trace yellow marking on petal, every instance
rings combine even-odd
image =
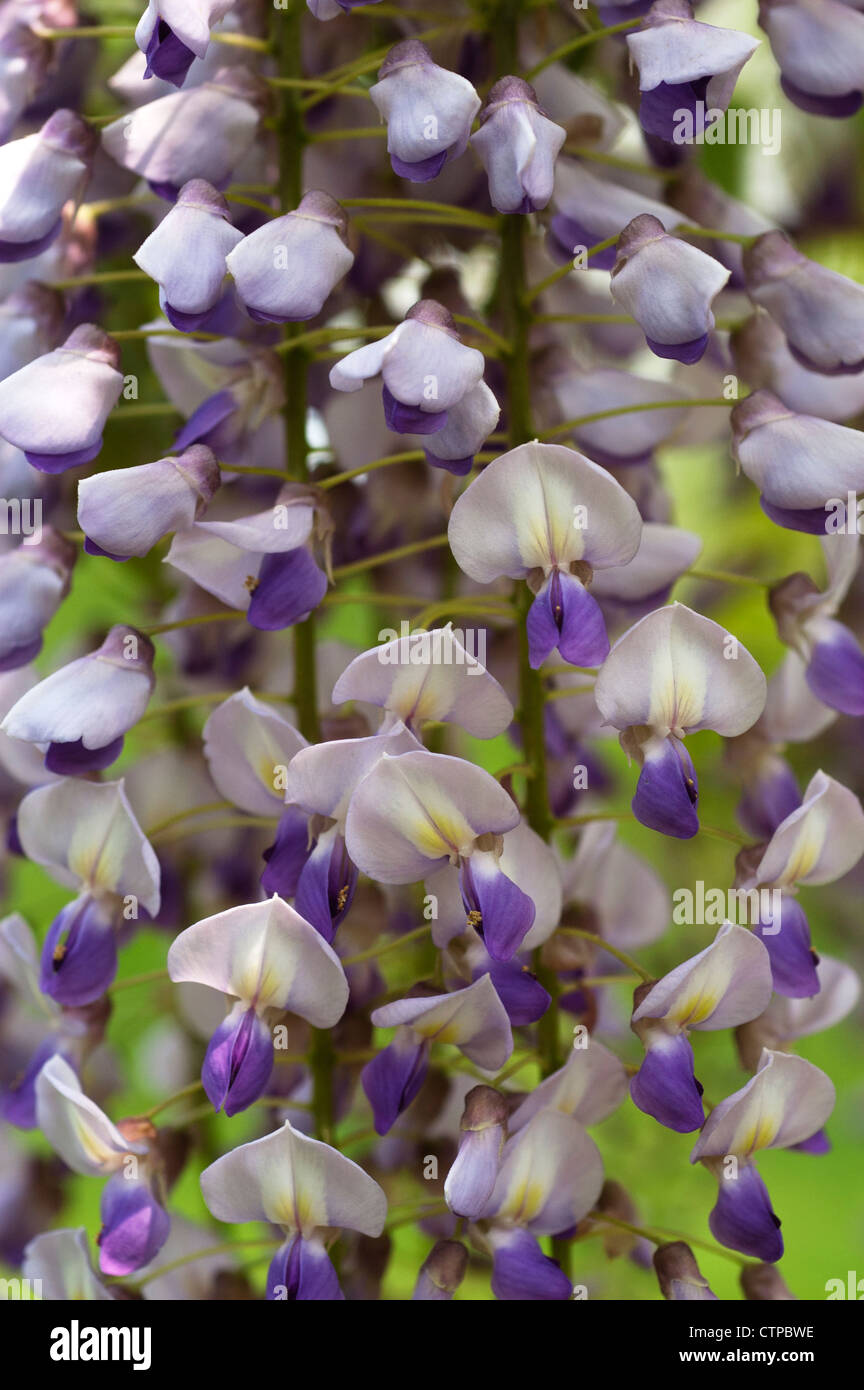
[[[527,1174],[519,1186],[512,1190],[506,1204],[507,1213],[515,1220],[529,1221],[535,1217],[542,1208],[546,1194],[543,1184],[536,1179]]]
[[[779,1129],[780,1117],[761,1113],[758,1118],[744,1134],[741,1145],[741,1152],[747,1154],[770,1145],[775,1137]]]
[[[789,883],[802,880],[810,872],[818,860],[824,846],[824,829],[823,825],[815,826],[805,818],[783,874],[784,881]]]
[[[703,982],[690,990],[681,997],[666,1016],[667,1020],[682,1027],[693,1026],[706,1020],[713,1012],[720,1001],[723,990],[708,982]]]
[[[71,1117],[73,1127],[77,1138],[88,1159],[95,1163],[102,1164],[109,1158],[116,1156],[116,1151],[111,1147],[103,1143],[93,1131],[90,1125],[78,1113],[77,1108],[73,1107]]]

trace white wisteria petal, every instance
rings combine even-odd
[[[392,729],[369,737],[341,740],[329,740],[300,751],[290,765],[285,781],[284,798],[286,804],[296,806],[310,816],[316,815],[331,819],[343,828],[351,799],[358,784],[384,755],[392,757],[419,749],[418,740],[398,722]]]
[[[47,1231],[35,1236],[25,1248],[22,1269],[23,1278],[38,1282],[41,1300],[71,1302],[92,1301],[114,1301],[114,1296],[95,1274],[91,1261],[86,1230],[81,1227]]]
[[[718,1104],[710,1114],[691,1154],[691,1163],[705,1157],[734,1155],[747,1158],[762,1148],[786,1148],[802,1142],[821,1129],[834,1107],[836,1095],[833,1083],[820,1069],[800,1057],[764,1049],[756,1075],[740,1090]]]
[[[642,1019],[662,1019],[682,1029],[713,1029],[734,1027],[758,1017],[768,1006],[773,990],[770,958],[763,942],[746,927],[726,922],[719,930],[712,944],[668,973],[651,988],[632,1015],[634,1023]]]
[[[833,882],[854,867],[864,853],[864,813],[859,798],[850,790],[820,770],[814,775],[806,789],[802,805],[788,816],[778,827],[753,874],[753,883],[778,887],[789,886],[795,883],[822,884]]]
[[[596,822],[585,826],[581,833],[576,853],[563,865],[564,901],[588,905],[598,918],[600,934],[612,944],[626,950],[649,944],[662,936],[670,924],[672,912],[671,896],[664,882],[651,865],[618,840],[615,824]]]
[[[585,1127],[600,1122],[614,1112],[624,1100],[628,1090],[628,1076],[622,1061],[600,1043],[588,1036],[586,1046],[572,1046],[564,1065],[535,1087],[508,1118],[508,1130],[511,1135],[520,1132],[541,1110],[549,1108],[570,1116]]]
[[[566,446],[533,443],[523,444],[494,460],[464,492],[453,507],[448,528],[449,543],[460,568],[478,582],[487,583],[503,575],[518,579],[537,567],[545,570],[582,560],[597,568],[628,563],[638,549],[642,523],[635,503],[608,471]]]
[[[78,523],[88,539],[110,554],[144,557],[164,535],[190,528],[218,485],[219,471],[210,451],[203,446],[193,446],[176,458],[164,458],[151,463],[94,474],[78,483]]]
[[[354,791],[346,821],[346,843],[351,860],[370,877],[382,883],[410,883],[423,878],[433,864],[470,854],[478,835],[486,833],[501,834],[519,824],[519,811],[505,790],[483,769],[456,757],[422,751],[381,758]]]
[[[347,667],[334,686],[332,697],[334,705],[355,699],[380,707],[407,725],[416,727],[427,721],[455,723],[477,738],[491,738],[503,732],[513,719],[513,706],[498,682],[490,674],[448,622],[445,627],[428,632],[422,629],[392,640],[359,655]]]
[[[525,1226],[536,1235],[553,1235],[575,1226],[594,1206],[603,1184],[603,1165],[597,1147],[578,1121],[556,1109],[546,1108],[540,1110],[505,1146],[495,1188],[483,1216],[487,1219]]]
[[[646,521],[643,525],[639,549],[626,565],[614,566],[598,571],[594,578],[591,591],[596,599],[606,598],[631,603],[650,598],[665,591],[692,566],[702,549],[702,539],[694,533],[674,526]]]
[[[4,718],[1,729],[11,737],[34,743],[58,743],[82,741],[84,749],[100,749],[126,733],[145,713],[155,681],[148,662],[123,658],[120,641],[114,641],[110,654],[101,648],[60,668],[24,694]]]
[[[484,974],[470,986],[447,994],[398,1000],[374,1010],[370,1019],[376,1027],[384,1028],[406,1026],[429,1041],[454,1045],[471,1061],[483,1070],[498,1071],[512,1055],[513,1045],[511,1025],[505,1008],[488,974]]]
[[[227,1222],[268,1221],[308,1238],[317,1228],[330,1227],[355,1230],[369,1236],[380,1235],[386,1218],[387,1200],[382,1188],[355,1163],[326,1144],[298,1132],[287,1121],[280,1130],[231,1150],[203,1171],[200,1180],[205,1203],[216,1219]]]
[[[128,1141],[94,1102],[82,1092],[77,1075],[60,1054],[55,1054],[43,1066],[36,1080],[36,1096],[38,1123],[48,1141],[68,1166],[76,1173],[92,1176],[103,1176],[116,1172],[122,1165],[126,1155],[144,1155],[146,1146]]]
[[[135,896],[151,915],[158,913],[160,900],[160,870],[157,856],[137,821],[126,797],[124,781],[98,783],[67,777],[29,792],[20,803],[18,814],[18,835],[27,858],[45,867],[58,882],[76,888],[82,886],[93,891]]]
[[[264,816],[280,813],[284,800],[281,772],[301,750],[307,747],[307,741],[279,711],[279,706],[256,699],[245,686],[219,705],[208,718],[203,730],[203,750],[214,785],[224,798],[251,815]]]
[[[315,1028],[331,1028],[341,1019],[348,1001],[348,986],[341,963],[332,948],[316,930],[290,906],[275,895],[269,900],[232,908],[191,925],[174,940],[167,955],[168,974],[176,982],[193,982],[205,985],[253,1005],[259,1011],[273,1007],[302,1017]]]
[[[748,651],[718,624],[677,602],[646,615],[617,641],[597,676],[594,693],[597,705],[607,722],[622,730],[635,725],[648,725],[663,737],[672,730],[687,733],[710,727],[727,738],[744,732],[756,721],[764,707],[767,689],[764,674]]]

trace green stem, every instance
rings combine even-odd
[[[342,960],[343,966],[349,966],[379,957],[403,946],[428,937],[432,929],[430,924],[426,924],[406,934],[385,942],[383,945],[376,946]]]
[[[569,420],[544,431],[538,436],[541,441],[556,437],[593,422],[626,414],[662,409],[732,406],[735,402],[720,398],[701,398],[699,399],[674,399],[666,401],[653,401],[617,407],[589,414]]]
[[[526,80],[531,81],[548,67],[582,48],[605,38],[633,28],[642,23],[642,18],[638,17],[592,31],[557,47],[525,73]]]
[[[115,980],[108,990],[110,994],[151,982],[168,978],[167,968],[162,967],[118,980]]]
[[[341,579],[416,554],[448,545],[448,536],[443,534],[431,538],[406,544],[365,559],[338,567],[333,572],[334,578]]]
[[[644,982],[650,982],[655,978],[632,957],[612,945],[602,937],[595,933],[579,928],[566,927],[560,929],[562,934],[566,936],[574,936],[591,942],[616,958]]]

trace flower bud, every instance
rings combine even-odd
[[[480,116],[480,128],[471,138],[471,143],[485,167],[489,181],[489,196],[494,207],[501,213],[531,213],[545,208],[552,196],[556,158],[566,138],[565,128],[552,122],[539,105],[534,88],[520,78],[508,75],[495,83],[488,96]]]

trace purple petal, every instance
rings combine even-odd
[[[265,1298],[272,1301],[336,1301],[345,1299],[336,1272],[323,1246],[296,1235],[278,1250],[269,1267]]]
[[[116,761],[122,751],[124,740],[122,735],[105,746],[94,749],[85,748],[83,739],[65,743],[51,742],[45,754],[44,763],[47,770],[61,776],[75,776],[105,769]]]
[[[811,947],[811,934],[806,915],[796,899],[783,895],[779,924],[771,917],[762,918],[755,929],[766,948],[770,957],[774,989],[779,994],[792,998],[811,997],[819,992],[820,984],[816,968],[818,957]]]
[[[806,673],[807,684],[816,696],[831,708],[850,715],[857,716],[864,714],[864,653],[852,633],[841,623],[832,621],[824,625],[829,637],[815,643]]]
[[[493,854],[478,852],[462,862],[459,875],[462,898],[471,923],[482,939],[489,955],[496,961],[508,961],[518,949],[534,922],[535,908],[534,901],[500,870]]]
[[[663,1033],[656,1042],[651,1042],[639,1071],[631,1080],[630,1093],[634,1104],[643,1112],[651,1115],[666,1127],[680,1133],[688,1133],[700,1128],[705,1119],[699,1083],[695,1080],[693,1050],[685,1034],[670,1035]]]
[[[0,240],[0,263],[16,263],[36,257],[49,247],[56,239],[62,228],[62,218],[59,218],[44,236],[33,241],[25,242],[11,242]]]
[[[247,613],[247,618],[252,627],[262,631],[274,631],[283,629],[305,620],[321,602],[327,590],[328,580],[306,547],[302,546],[294,550],[266,554],[263,559]]]
[[[34,1051],[24,1071],[3,1093],[0,1103],[0,1113],[8,1123],[23,1130],[35,1129],[38,1125],[35,1084],[42,1067],[53,1056],[59,1052],[69,1064],[73,1065],[72,1060],[63,1052],[59,1039],[53,1036],[44,1040]]]
[[[535,1022],[544,1015],[551,1001],[551,996],[535,977],[516,960],[493,964],[488,972],[513,1026],[523,1026]]]
[[[677,344],[661,343],[646,335],[646,344],[654,354],[663,359],[671,359],[679,361],[685,365],[692,365],[701,360],[707,347],[709,335],[706,333],[693,340]]]
[[[335,932],[351,906],[358,878],[358,870],[348,856],[343,836],[326,834],[320,837],[300,874],[294,904],[297,912],[315,927],[328,943],[332,942]]]
[[[690,839],[698,832],[699,826],[696,808],[698,801],[698,783],[692,762],[684,746],[678,740],[663,739],[662,749],[647,752],[639,777],[635,795],[631,804],[634,815],[643,825],[675,838]]]
[[[170,1217],[156,1199],[146,1181],[129,1178],[119,1171],[108,1182],[103,1190],[100,1208],[102,1227],[98,1240],[100,1248],[99,1266],[104,1275],[125,1276],[150,1263],[167,1239],[170,1227]]]
[[[815,1156],[822,1156],[831,1151],[832,1145],[824,1129],[820,1129],[808,1138],[796,1144],[789,1146],[795,1151],[809,1154]]]
[[[466,476],[472,469],[474,462],[474,455],[455,460],[447,459],[441,459],[427,448],[424,451],[427,462],[432,466],[446,471],[456,476]]]
[[[132,557],[114,554],[102,548],[89,538],[85,536],[83,548],[86,553],[95,556],[109,558],[116,562],[122,563],[127,561]]]
[[[42,454],[24,450],[25,456],[30,464],[39,471],[50,474],[58,474],[91,461],[98,455],[101,450],[103,441],[101,435],[96,443],[76,451],[66,453],[48,454]]]
[[[213,1035],[207,1049],[202,1070],[202,1080],[206,1094],[217,1112],[224,1107],[226,1115],[231,1116],[243,1110],[265,1093],[273,1069],[274,1059],[272,1036],[268,1028],[251,1007],[241,1013],[233,1010]]]
[[[785,818],[801,806],[801,795],[797,780],[791,768],[785,762],[780,766],[772,769],[766,777],[761,777],[745,790],[737,810],[738,817],[746,830],[758,839],[768,841]]]
[[[411,163],[401,160],[396,154],[390,153],[390,159],[393,170],[399,177],[418,183],[428,182],[438,176],[446,161],[449,151],[445,150],[415,163]]]
[[[301,872],[309,854],[309,833],[307,816],[296,808],[290,807],[283,812],[277,828],[275,841],[263,854],[266,866],[260,878],[261,887],[268,896],[275,894],[286,900],[294,897]]]
[[[442,429],[446,423],[448,414],[447,410],[436,412],[425,412],[414,406],[407,405],[397,400],[386,385],[382,385],[382,392],[385,420],[389,429],[397,433],[428,435]]]
[[[0,673],[17,669],[28,664],[37,656],[43,644],[41,635],[32,640],[9,651],[0,660]]]
[[[428,1042],[406,1029],[400,1031],[390,1044],[364,1067],[361,1076],[362,1087],[373,1110],[375,1131],[381,1136],[387,1134],[401,1113],[409,1106],[420,1090],[428,1069]]]
[[[639,116],[640,123],[646,132],[668,142],[673,142],[678,113],[686,111],[694,118],[701,116],[699,123],[693,122],[693,136],[705,130],[705,96],[709,78],[703,77],[689,82],[674,84],[661,83],[652,90],[641,93]],[[701,113],[697,108],[700,101],[702,105]]]
[[[791,102],[809,114],[844,119],[856,114],[864,101],[864,93],[856,90],[837,96],[808,93],[793,83],[785,76],[781,74],[780,80],[782,89]]]
[[[609,653],[609,643],[601,609],[579,580],[556,569],[542,586],[530,608],[526,622],[532,668],[537,670],[556,647],[564,660],[578,666],[599,666]]]
[[[826,535],[826,512],[825,507],[806,509],[798,509],[784,508],[773,504],[764,496],[760,496],[760,505],[764,513],[778,526],[811,535]]]
[[[572,259],[577,247],[583,247],[587,250],[605,238],[591,231],[570,217],[562,213],[553,215],[550,224],[550,229],[557,248],[564,252],[565,259]],[[617,258],[617,246],[613,245],[591,257],[590,264],[592,269],[611,271]],[[596,450],[591,457],[596,461]]]
[[[537,1241],[528,1231],[516,1228],[507,1233],[506,1240],[499,1240],[494,1248],[493,1259],[492,1290],[498,1300],[511,1301],[569,1301],[572,1291],[570,1281],[557,1262],[543,1254]]]
[[[146,50],[146,61],[145,78],[157,77],[178,88],[182,87],[186,76],[196,56],[171,29],[168,23],[160,18],[155,26]]]
[[[499,1170],[503,1131],[500,1125],[489,1125],[485,1128],[463,1132],[457,1156],[447,1176],[445,1192],[450,1209],[459,1216],[474,1220],[480,1217],[492,1196]]]
[[[75,1008],[94,1002],[102,996],[115,978],[117,967],[116,936],[112,920],[92,897],[85,895],[64,907],[51,925],[42,948],[40,974],[40,990],[63,1006]]]
[[[207,399],[195,410],[175,437],[174,448],[180,451],[197,442],[206,442],[221,424],[233,414],[238,406],[230,390],[224,388]]]
[[[769,1194],[756,1168],[751,1164],[739,1163],[737,1176],[720,1179],[717,1201],[709,1217],[709,1228],[720,1244],[766,1262],[773,1262],[781,1258],[784,1247],[780,1229],[780,1222],[772,1210]]]

